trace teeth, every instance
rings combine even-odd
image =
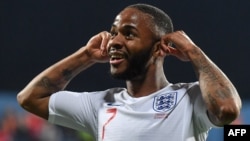
[[[120,51],[119,51],[115,48],[110,48],[109,51],[109,55],[111,59],[121,59],[125,57],[123,53]]]
[[[120,55],[117,54],[111,55],[111,58],[114,59],[118,59],[123,58],[123,56],[119,54]]]

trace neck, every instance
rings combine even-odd
[[[151,69],[148,70],[145,76],[132,80],[130,80],[126,81],[127,89],[129,94],[134,97],[140,97],[149,95],[167,86],[169,83],[166,78],[164,73],[163,68],[159,69],[153,68],[153,69],[149,70]]]

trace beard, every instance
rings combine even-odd
[[[123,80],[134,80],[142,78],[145,76],[148,69],[148,63],[151,57],[151,49],[147,50],[142,53],[138,53],[133,55],[132,57],[128,58],[127,59],[128,63],[129,62],[127,67],[123,72],[119,73],[111,73],[111,76],[116,79]]]

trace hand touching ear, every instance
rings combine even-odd
[[[109,57],[108,56],[107,51],[107,47],[110,37],[110,33],[106,31],[104,31],[94,36],[90,39],[85,47],[87,49],[88,53],[88,55],[92,58],[97,62],[107,62]]]
[[[172,55],[183,61],[190,61],[190,56],[189,58],[190,53],[191,53],[198,48],[193,42],[184,32],[185,31],[175,31],[177,32],[170,33],[163,36],[162,35],[161,42],[162,50],[168,55]]]

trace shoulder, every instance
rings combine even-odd
[[[109,102],[113,102],[115,98],[114,99],[115,95],[117,95],[123,92],[123,91],[127,91],[126,90],[125,88],[115,87],[116,88],[112,88],[101,91],[88,92],[90,96],[91,95],[94,99],[98,98],[97,99],[105,100],[103,101]]]
[[[98,101],[100,102],[101,101],[109,101],[115,98],[114,97],[114,96],[121,93],[126,90],[125,88],[115,87],[114,88],[110,88],[105,90],[95,91],[85,92],[87,91],[81,92],[71,92],[69,93],[74,93],[76,95],[80,96],[82,100],[86,101],[87,100],[91,101],[95,103]]]
[[[176,83],[171,85],[171,86],[173,90],[183,89],[190,90],[199,89],[200,88],[199,83],[198,81],[194,81],[196,82],[184,83]]]
[[[192,100],[193,101],[197,100],[198,97],[201,96],[201,92],[199,82],[197,81],[193,82],[187,83],[178,83],[174,84],[171,86],[173,90],[180,91],[184,94],[188,94],[186,95],[189,96]]]
[[[127,90],[124,88],[114,87],[116,88],[112,88],[104,90],[97,91],[93,91],[87,92],[89,91],[78,92],[65,90],[61,91],[59,91],[55,93],[51,96],[54,100],[56,98],[58,99],[59,97],[61,101],[62,99],[67,101],[69,99],[73,100],[73,99],[77,100],[78,98],[78,100],[83,99],[87,100],[88,99],[93,99],[97,100],[98,99],[102,99],[106,97],[111,97],[115,95],[115,94],[122,93],[120,92]]]
[[[114,100],[114,95],[120,93],[126,89],[123,88],[110,88],[112,89],[108,89],[101,91],[83,92],[65,91],[67,90],[57,92],[52,95],[50,99],[49,105],[53,107],[58,107],[64,109],[68,109],[68,107],[72,107],[72,109],[78,109],[79,105],[85,107],[92,105],[92,106],[96,107],[100,106],[100,104],[106,101],[110,101]]]

